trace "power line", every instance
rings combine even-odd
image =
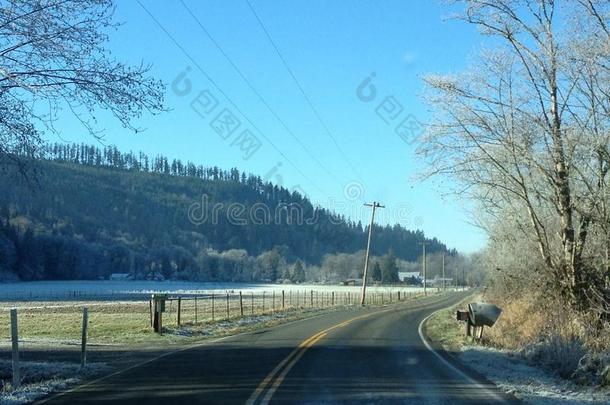
[[[136,0],[140,6],[175,45],[207,79],[216,89],[248,122],[275,150],[279,154],[304,178],[308,181],[323,195],[328,195],[308,176],[279,149],[251,120],[237,105],[220,87],[213,79],[200,65],[157,19],[141,2],[140,0]]]
[[[249,0],[245,0],[261,28],[280,59],[284,67],[287,71],[298,89],[306,101],[308,105],[321,125],[326,133],[332,140],[344,159],[362,183],[363,179],[356,167],[352,164],[347,155],[343,150],[335,137],[330,130],[308,95],[290,67],[258,14]]]
[[[244,82],[279,123],[284,129],[315,162],[330,176],[334,178],[339,184],[343,184],[341,180],[337,178],[335,174],[324,165],[309,149],[287,125],[266,100],[243,73],[228,54],[224,50],[187,5],[182,0],[179,1],[214,45],[221,53],[230,64]]]

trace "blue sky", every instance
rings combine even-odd
[[[380,201],[388,207],[380,212],[379,223],[400,223],[412,229],[419,228],[461,251],[472,252],[485,245],[485,236],[470,223],[468,203],[449,197],[442,199],[442,183],[419,183],[412,178],[422,169],[414,154],[416,145],[401,138],[393,129],[404,120],[410,135],[415,121],[425,122],[430,113],[421,98],[423,74],[456,72],[464,69],[469,59],[482,45],[483,38],[472,27],[456,21],[444,21],[451,11],[436,0],[392,1],[293,1],[249,0],[309,101],[304,96],[286,68],[245,0],[215,1],[174,1],[117,1],[116,20],[124,23],[107,44],[115,58],[132,64],[151,63],[153,75],[168,83],[167,105],[172,111],[156,116],[144,115],[134,123],[147,129],[137,135],[101,114],[100,127],[105,129],[105,144],[115,144],[122,150],[138,150],[225,168],[236,167],[306,193],[314,202],[365,222],[369,221],[370,212],[362,208],[363,201]],[[75,120],[63,116],[59,123],[64,141],[93,142]],[[225,109],[241,122],[232,134],[214,132],[211,125]],[[372,101],[363,101],[357,94],[358,86],[372,73],[376,95]],[[243,158],[254,149],[240,150],[240,141],[246,138],[261,145],[248,159]],[[183,72],[187,81],[175,79]],[[191,107],[194,101],[200,114]]]

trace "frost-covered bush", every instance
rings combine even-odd
[[[580,361],[587,352],[583,343],[578,337],[574,336],[567,337],[554,333],[535,344],[526,345],[521,351],[523,356],[530,362],[548,369],[556,373],[563,378],[567,378],[571,377],[579,365]]]
[[[572,378],[583,385],[587,385],[589,384],[610,387],[610,352],[595,354],[587,354],[580,359],[578,366],[572,375]]]

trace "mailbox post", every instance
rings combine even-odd
[[[469,312],[466,310],[457,310],[456,315],[456,317],[457,321],[461,321],[465,322],[465,328],[466,336],[471,336],[471,323],[469,317]]]
[[[153,327],[154,331],[158,333],[162,333],[162,313],[165,312],[165,302],[167,298],[167,294],[153,294],[152,297],[154,313],[153,323]]]

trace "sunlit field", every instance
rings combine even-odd
[[[18,312],[20,340],[39,343],[79,343],[81,334],[83,308],[87,306],[89,313],[89,340],[91,344],[113,344],[180,340],[218,334],[218,326],[225,331],[235,332],[258,323],[272,323],[300,318],[320,311],[359,306],[361,286],[302,285],[256,285],[166,282],[109,282],[55,282],[23,283],[16,285],[3,285],[3,291],[8,290],[0,303],[0,335],[5,342],[9,343],[10,331],[9,309],[17,308]],[[394,286],[372,286],[367,288],[366,303],[371,306],[385,305],[415,299],[423,294],[422,288]],[[150,298],[153,293],[166,293],[168,298],[163,316],[164,337],[153,333],[151,322],[153,308]],[[429,293],[437,292],[437,288],[430,288]]]
[[[137,300],[148,299],[152,293],[185,294],[193,294],[202,295],[214,293],[239,292],[286,291],[303,291],[312,290],[328,292],[336,291],[358,293],[362,287],[358,286],[324,285],[318,284],[273,284],[225,283],[166,281],[109,281],[47,281],[0,284],[0,301],[17,300],[85,300],[92,299],[101,300],[110,299]],[[404,285],[384,286],[367,285],[367,290],[373,292],[406,291],[415,293],[422,288]]]

